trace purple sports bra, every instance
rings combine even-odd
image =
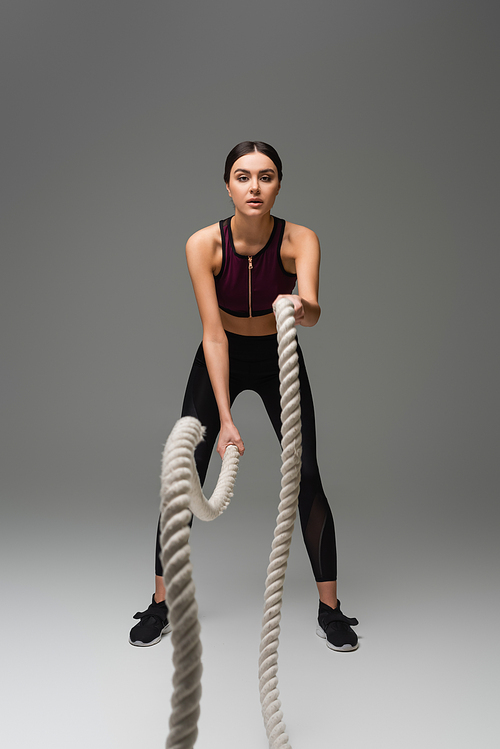
[[[272,303],[279,294],[291,294],[295,286],[297,275],[286,272],[283,266],[280,253],[285,227],[285,220],[274,217],[273,230],[265,246],[252,256],[240,255],[235,251],[231,229],[231,218],[220,221],[223,256],[221,270],[215,278],[216,291],[219,307],[231,315],[241,317],[254,317],[272,313]]]

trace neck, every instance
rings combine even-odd
[[[247,216],[242,214],[235,208],[235,214],[231,223],[231,228],[234,239],[250,244],[265,244],[269,237],[273,226],[273,220],[271,216],[270,211],[261,216]]]

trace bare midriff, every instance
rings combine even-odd
[[[232,315],[219,309],[223,328],[227,331],[235,334],[247,336],[262,336],[275,334],[276,330],[275,317],[273,313],[255,317],[240,317]]]

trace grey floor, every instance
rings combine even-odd
[[[484,528],[474,542],[474,517],[431,519],[416,506],[414,517],[376,510],[353,522],[341,507],[337,515],[342,575],[340,595],[346,613],[359,617],[360,649],[353,653],[332,653],[315,634],[316,595],[299,531],[295,534],[287,576],[280,647],[280,688],[287,727],[293,749],[339,745],[359,749],[382,746],[392,749],[420,747],[498,747],[498,679],[499,651],[497,625],[500,611],[495,540]],[[81,497],[71,518],[35,515],[21,536],[12,527],[2,546],[6,582],[2,623],[2,746],[107,749],[164,746],[167,730],[172,669],[170,640],[167,635],[157,647],[136,649],[126,642],[133,612],[147,606],[151,591],[149,572],[154,509],[92,522],[85,515],[85,497]],[[198,749],[266,749],[267,743],[260,713],[257,666],[263,588],[274,513],[272,502],[264,517],[252,511],[249,476],[243,476],[241,490],[224,516],[210,524],[196,523],[191,536],[204,651],[203,695]],[[33,596],[23,596],[25,581],[31,581]],[[66,564],[72,549],[75,565]]]

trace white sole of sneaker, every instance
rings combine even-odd
[[[171,632],[171,625],[167,624],[163,629],[158,637],[150,642],[145,643],[141,641],[132,641],[129,636],[129,643],[134,646],[143,647],[147,647],[152,646],[160,642],[163,635]]]
[[[323,629],[318,625],[316,629],[316,634],[322,639],[326,640],[326,644],[328,648],[340,652],[347,652],[357,650],[359,646],[359,642],[354,646],[348,644],[341,646],[335,646],[327,640],[327,636]]]

